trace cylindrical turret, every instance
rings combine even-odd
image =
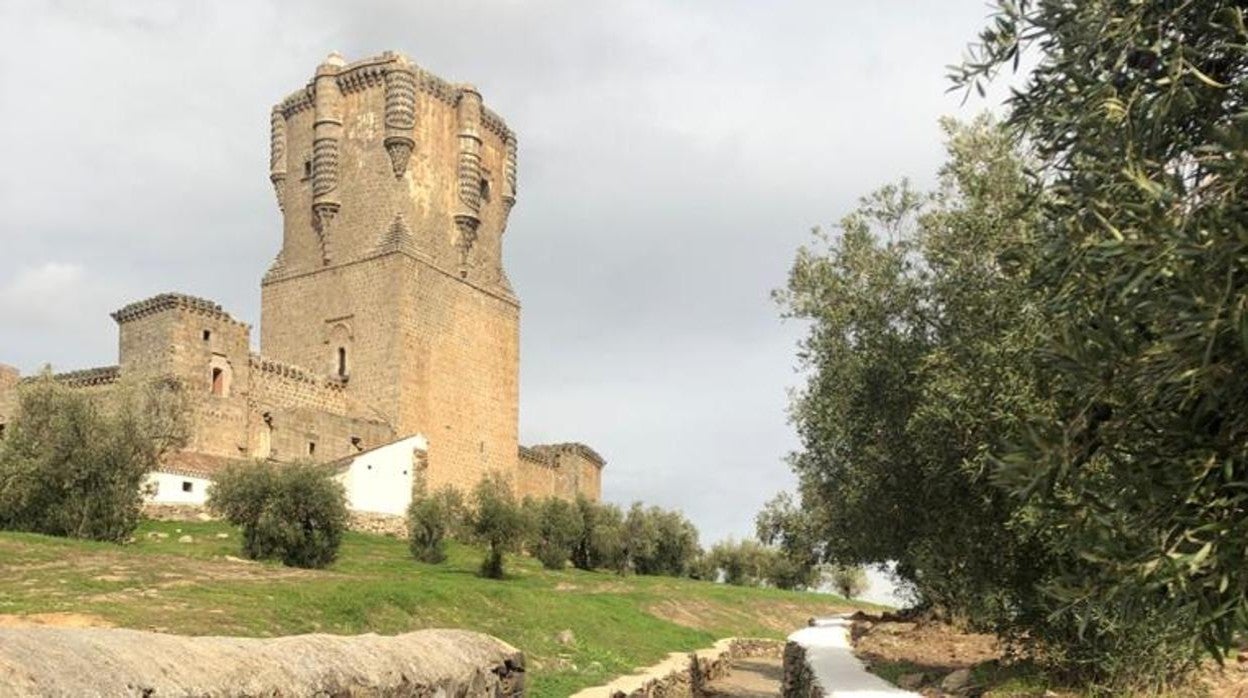
[[[284,211],[283,190],[287,172],[287,139],[285,118],[276,106],[271,113],[270,172],[270,179],[274,187],[279,209]]]
[[[415,127],[416,77],[410,65],[404,57],[398,56],[392,68],[385,73],[385,137],[384,144],[390,157],[395,177],[402,177],[406,171],[407,165],[414,146],[413,132]]]
[[[457,107],[458,139],[459,150],[458,161],[458,202],[454,218],[459,236],[457,242],[460,249],[462,267],[467,266],[467,257],[475,241],[480,219],[482,181],[481,174],[481,139],[479,127],[482,103],[481,94],[471,85],[462,85],[460,89]]]
[[[337,75],[345,62],[341,55],[334,52],[318,67],[314,81],[314,106],[315,112],[312,161],[313,222],[321,238],[323,259],[328,263],[330,257],[328,247],[328,227],[340,208],[341,203],[337,192],[339,181],[339,146],[343,131],[342,108],[342,96],[337,83]]]

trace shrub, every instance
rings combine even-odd
[[[129,537],[140,520],[143,482],[165,451],[185,444],[187,423],[184,393],[177,383],[167,381],[117,387],[105,402],[82,391],[62,386],[46,374],[21,391],[17,413],[6,437],[0,444],[0,528],[72,537],[119,542]]]
[[[689,563],[686,569],[686,575],[692,579],[706,581],[717,581],[718,576],[718,572],[709,554],[705,552],[700,551]]]
[[[432,494],[420,497],[414,497],[408,509],[409,546],[413,556],[420,561],[435,564],[445,560],[446,538],[455,536],[459,529],[464,515],[463,497],[457,489],[447,486]]]
[[[828,581],[838,594],[848,599],[855,599],[867,590],[868,582],[865,571],[862,567],[853,565],[842,565],[838,564],[830,567],[827,572]]]
[[[579,494],[575,506],[580,522],[578,538],[573,542],[570,558],[577,569],[590,570],[604,568],[616,568],[623,553],[622,546],[622,514],[616,506],[593,501]]]
[[[654,536],[651,557],[636,560],[637,571],[642,574],[665,575],[679,577],[685,575],[694,558],[701,554],[696,527],[679,512],[663,510],[657,507],[651,507],[647,512],[650,522],[649,529]]]
[[[563,569],[570,556],[577,541],[581,538],[583,526],[576,503],[553,497],[541,501],[537,506],[533,529],[534,554],[547,569],[556,570]]]
[[[624,515],[621,509],[613,504],[597,504],[596,523],[589,537],[591,552],[596,568],[611,569],[622,575],[627,571],[629,560],[625,543],[625,534]]]
[[[817,581],[817,566],[820,560],[822,547],[817,539],[815,523],[810,512],[802,510],[788,493],[781,493],[766,503],[755,519],[756,536],[764,545],[773,546],[776,551],[767,573],[768,581],[777,588],[786,589],[808,588]]]
[[[479,482],[473,491],[473,508],[469,518],[469,524],[474,538],[487,546],[487,551],[481,567],[481,574],[488,578],[501,579],[504,574],[504,557],[506,553],[516,551],[525,538],[526,532],[525,515],[515,498],[508,480],[499,473],[491,473]]]
[[[716,570],[716,575],[728,584],[746,586],[757,586],[765,579],[770,551],[756,541],[747,539],[739,542],[731,539],[714,544],[709,556],[710,565]]]
[[[280,559],[286,566],[322,569],[334,560],[348,521],[345,493],[341,484],[334,480],[330,468],[305,464],[276,465],[258,462],[231,467],[219,475],[209,493],[208,506],[231,523],[240,527],[243,534],[243,554],[252,559]]]

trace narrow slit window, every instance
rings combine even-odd
[[[213,395],[220,396],[224,395],[225,387],[225,377],[223,369],[219,368],[213,368],[212,370],[211,391]]]
[[[316,442],[308,442],[307,452],[309,456],[315,455],[316,446]]]
[[[337,350],[337,375],[340,377],[347,377],[347,351],[345,347],[339,347]]]

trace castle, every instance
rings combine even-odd
[[[471,85],[447,83],[396,53],[347,64],[337,53],[318,66],[311,81],[272,108],[269,175],[283,219],[282,246],[261,282],[260,353],[251,352],[251,329],[213,302],[180,294],[163,294],[125,306],[112,314],[119,327],[118,365],[55,375],[57,381],[99,392],[127,378],[175,378],[189,391],[194,430],[187,448],[161,464],[160,471],[210,479],[213,472],[238,459],[343,461],[413,436],[424,437],[407,462],[419,487],[431,490],[449,484],[467,490],[491,470],[509,475],[519,495],[599,498],[604,461],[591,448],[575,443],[521,447],[518,442],[520,305],[502,265],[503,234],[517,195],[516,136]],[[12,418],[21,379],[15,369],[0,366],[0,426]]]

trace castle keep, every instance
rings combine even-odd
[[[57,375],[64,383],[102,392],[125,377],[176,378],[191,394],[195,430],[188,448],[161,466],[169,471],[207,473],[235,459],[337,461],[415,435],[423,436],[428,448],[411,462],[419,486],[469,488],[491,470],[510,474],[519,494],[599,497],[603,460],[582,444],[518,445],[520,304],[503,268],[503,235],[517,195],[516,136],[471,85],[447,83],[395,53],[348,64],[332,53],[307,85],[281,100],[272,110],[269,174],[283,218],[281,247],[261,283],[260,353],[251,351],[251,329],[208,300],[166,293],[113,312],[120,333],[118,365]],[[12,418],[20,381],[14,370],[0,366],[0,425]]]

